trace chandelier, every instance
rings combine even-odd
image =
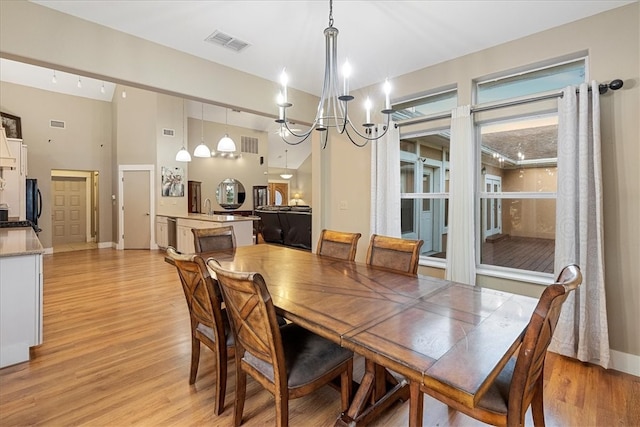
[[[375,126],[371,121],[371,109],[372,103],[368,97],[365,102],[366,118],[362,133],[354,126],[348,114],[348,103],[355,98],[349,94],[349,77],[351,69],[347,60],[344,65],[342,75],[342,86],[340,83],[337,68],[337,38],[339,31],[333,25],[333,0],[329,1],[329,26],[324,30],[325,40],[325,66],[323,87],[315,118],[311,126],[304,133],[290,127],[290,123],[287,118],[287,109],[292,106],[287,97],[287,88],[288,78],[285,68],[280,77],[281,88],[277,102],[279,113],[276,122],[280,124],[280,134],[284,142],[291,145],[297,145],[307,139],[314,130],[323,133],[322,149],[326,147],[329,128],[335,128],[339,134],[346,134],[351,142],[358,147],[364,147],[369,141],[376,140],[384,136],[388,130],[391,114],[395,111],[391,109],[389,97],[390,93],[390,84],[386,79],[383,88],[385,95],[385,106],[381,113],[387,116],[381,135],[373,132]],[[288,135],[295,137],[295,141],[287,139]]]

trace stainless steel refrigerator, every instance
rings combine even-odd
[[[42,231],[38,226],[38,219],[41,215],[42,211],[42,198],[40,190],[38,188],[37,179],[26,179],[26,219],[32,223],[35,230],[38,231]]]

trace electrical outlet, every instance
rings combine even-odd
[[[343,200],[341,200],[339,206],[340,210],[346,210],[348,209],[348,205],[347,201]]]

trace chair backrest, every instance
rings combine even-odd
[[[196,328],[200,324],[213,329],[215,341],[225,343],[224,327],[221,303],[221,296],[217,282],[211,277],[203,259],[199,255],[191,254],[180,254],[173,247],[169,247],[166,252],[169,257],[173,262],[178,272],[186,300],[190,315],[192,328]]]
[[[366,257],[366,263],[370,265],[383,268],[410,275],[416,275],[417,273],[420,250],[424,242],[421,240],[404,239],[372,234]]]
[[[215,259],[211,258],[207,261],[207,266],[217,277],[235,337],[236,349],[236,361],[240,361],[246,352],[272,366],[273,372],[273,380],[277,388],[286,389],[287,381],[282,340],[273,302],[263,277],[259,273],[249,272],[237,272],[223,269]]]
[[[361,236],[361,233],[352,233],[335,231],[331,230],[323,229],[320,235],[317,246],[317,255],[326,256],[350,261],[354,261],[355,259],[357,248],[357,243]]]
[[[236,247],[236,241],[233,226],[223,226],[223,227],[200,229],[192,228],[192,232],[194,236],[194,246],[197,253],[228,249],[232,249]]]
[[[577,265],[569,265],[562,270],[554,284],[548,286],[543,292],[527,327],[517,358],[509,391],[508,419],[523,419],[524,413],[530,404],[537,386],[542,386],[536,383],[541,379],[546,352],[551,340],[559,318],[562,306],[569,293],[582,284],[582,275],[580,269]]]

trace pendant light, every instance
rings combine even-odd
[[[217,151],[225,153],[236,152],[236,146],[234,142],[228,135],[228,119],[227,115],[228,113],[228,109],[225,109],[225,133],[224,137],[219,140],[217,147]]]
[[[201,141],[199,145],[195,148],[194,152],[194,156],[204,158],[211,157],[211,151],[208,147],[204,142],[204,132],[203,128],[204,124],[204,103],[201,103],[202,107],[201,120]]]
[[[182,136],[183,140],[183,144],[181,148],[176,155],[175,160],[181,162],[190,162],[191,160],[191,156],[188,151],[185,147],[184,140],[185,140],[184,123],[184,100],[183,98],[182,115],[182,125],[183,131]]]
[[[293,174],[290,173],[290,171],[288,171],[288,158],[287,156],[288,150],[285,150],[285,172],[281,174],[280,175],[281,178],[285,179],[289,180],[288,179],[292,178]]]

